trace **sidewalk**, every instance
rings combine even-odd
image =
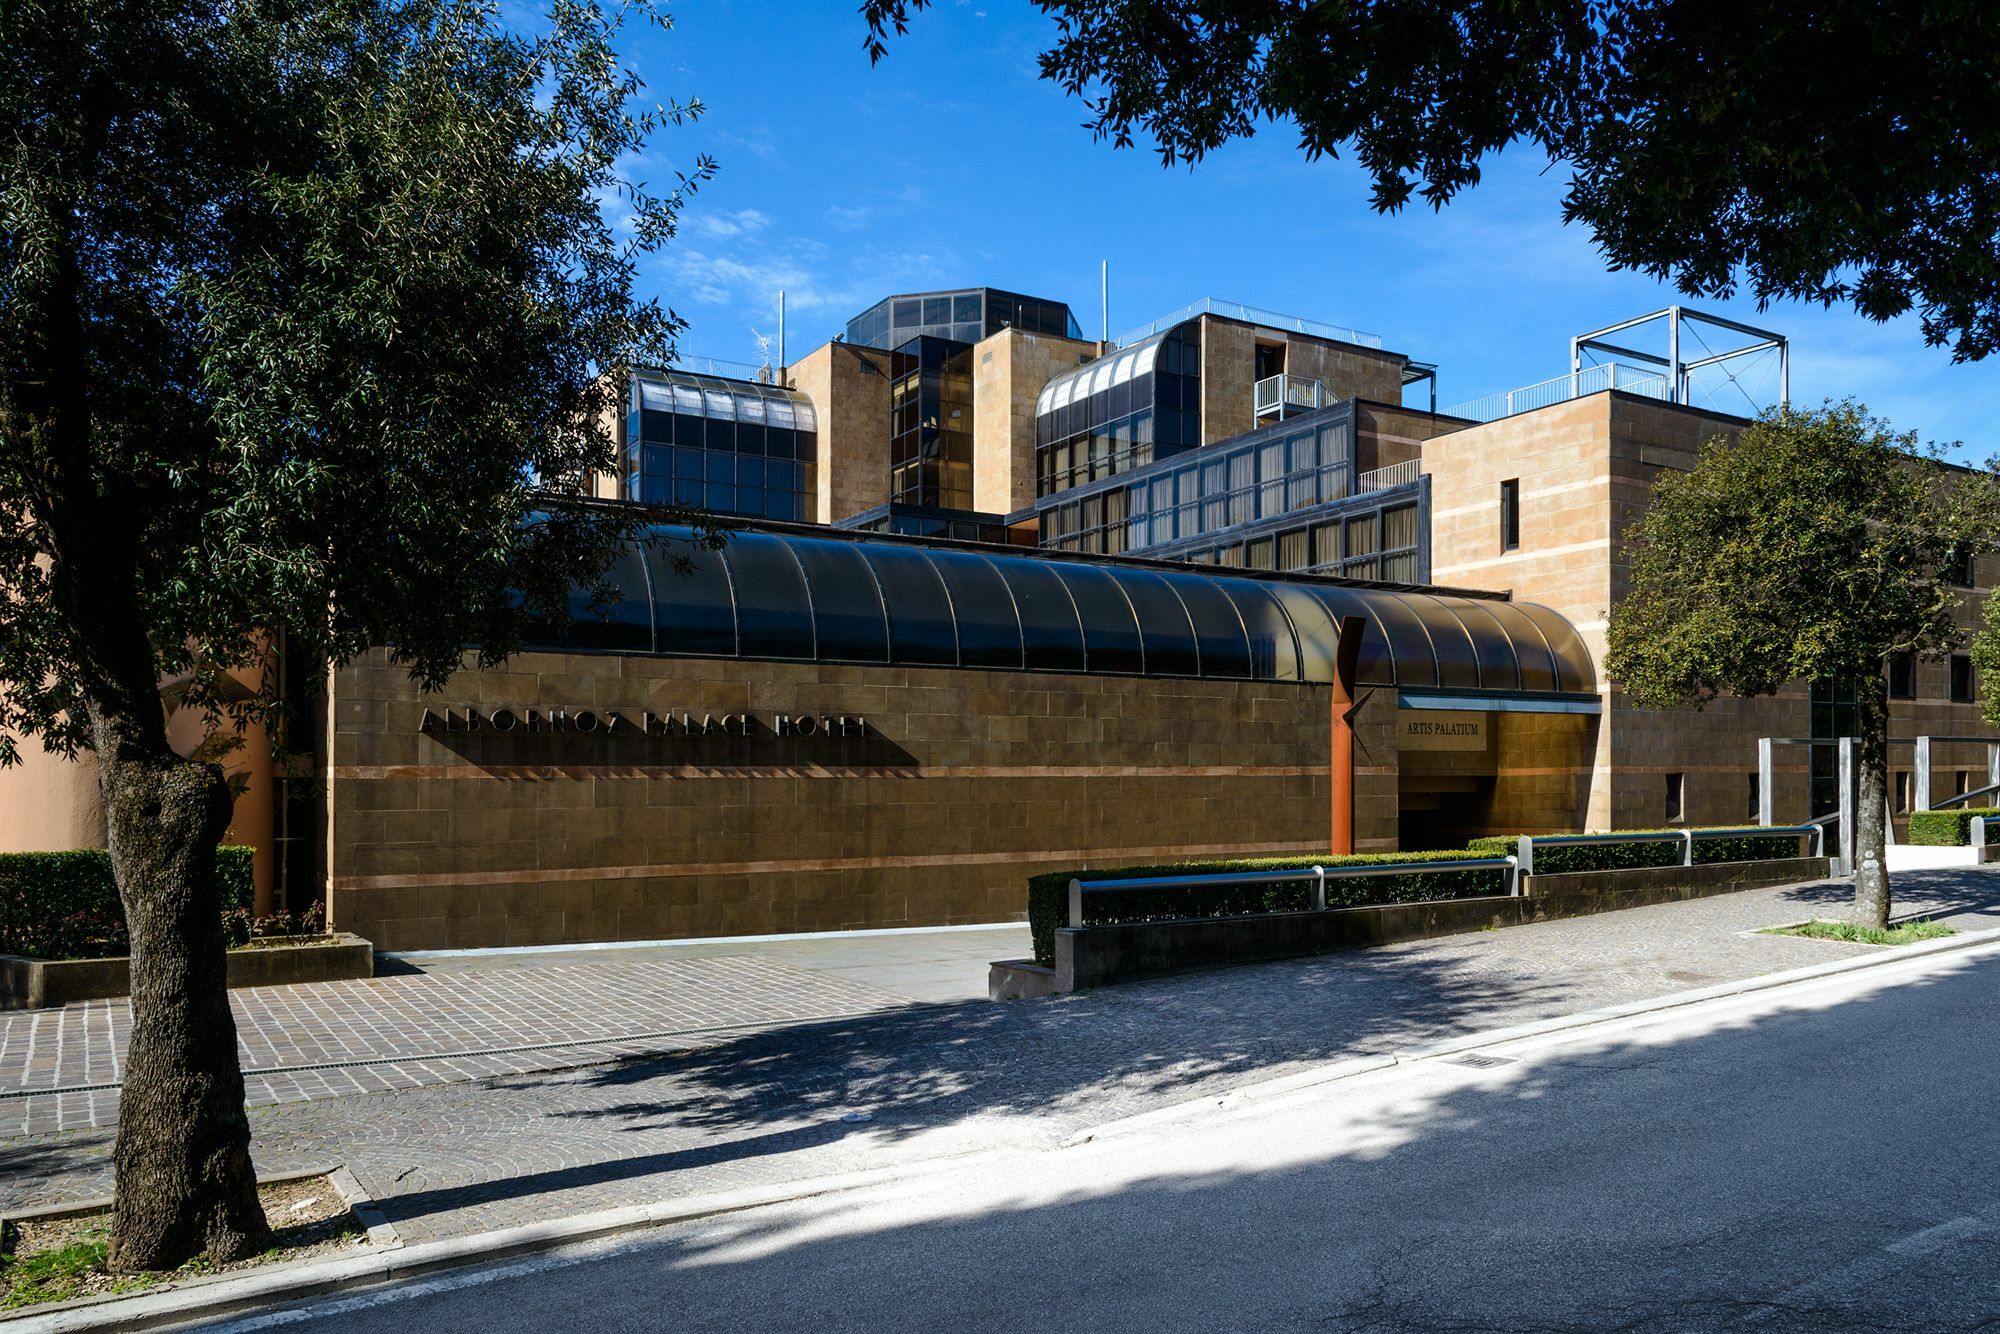
[[[1041,1002],[908,1005],[891,998],[858,1013],[704,1037],[673,1051],[624,1061],[259,1107],[251,1116],[261,1171],[346,1162],[407,1241],[432,1240],[584,1212],[868,1168],[985,1148],[1051,1146],[1090,1126],[1334,1060],[1836,959],[1872,948],[1753,934],[1754,928],[1839,912],[1850,891],[1840,883],[1797,886],[1305,960],[1178,977]],[[98,1129],[0,1139],[0,1206],[85,1197],[107,1189],[110,1134]],[[1898,875],[1899,911],[1936,911],[1966,930],[2000,925],[2000,877],[1984,869]],[[564,964],[445,978],[561,975]]]

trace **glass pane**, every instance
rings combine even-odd
[[[1192,622],[1199,652],[1200,674],[1204,677],[1247,678],[1251,672],[1251,657],[1241,618],[1232,601],[1220,591],[1214,579],[1195,574],[1161,572],[1159,577],[1178,594]]]
[[[643,559],[637,547],[626,547],[604,572],[603,580],[613,593],[609,602],[592,607],[591,589],[575,589],[569,597],[570,626],[560,642],[577,648],[649,653],[653,648],[653,611]]]
[[[1079,672],[1086,667],[1084,645],[1076,608],[1065,587],[1048,566],[1026,559],[1003,557],[992,561],[1011,589],[1021,624],[1028,668]]]
[[[1395,683],[1400,686],[1434,687],[1440,684],[1436,664],[1436,655],[1428,633],[1409,605],[1396,595],[1371,591],[1357,592],[1388,643],[1394,666]]]
[[[1557,689],[1564,692],[1596,693],[1597,687],[1593,660],[1589,650],[1571,624],[1562,616],[1546,607],[1531,603],[1512,603],[1513,608],[1540,628],[1548,642],[1557,664]]]
[[[1254,679],[1293,681],[1302,680],[1298,645],[1290,622],[1276,600],[1260,581],[1227,579],[1218,581],[1219,586],[1236,604],[1248,635],[1252,658],[1251,673]]]
[[[724,550],[736,599],[740,653],[747,657],[812,658],[815,654],[811,606],[805,581],[798,563],[781,539],[767,534],[740,532],[732,534]]]
[[[954,665],[959,661],[951,604],[940,576],[922,551],[912,548],[873,544],[859,548],[883,591],[889,629],[891,661],[899,663]]]
[[[1147,674],[1161,676],[1196,676],[1200,674],[1200,657],[1191,618],[1172,585],[1158,573],[1137,569],[1119,569],[1117,577],[1136,614],[1142,638]]]
[[[1441,604],[1456,614],[1471,636],[1480,670],[1481,689],[1515,691],[1521,688],[1521,673],[1511,640],[1498,620],[1490,614],[1485,602],[1475,599],[1454,599]]]
[[[1385,633],[1366,594],[1329,585],[1301,585],[1322,604],[1336,628],[1332,643],[1337,647],[1337,626],[1342,617],[1353,616],[1361,617],[1365,623],[1356,669],[1356,683],[1379,686],[1393,686],[1396,682],[1395,665]],[[1301,646],[1307,679],[1319,680],[1302,621],[1295,615],[1294,622],[1300,626]],[[1333,668],[1330,660],[1325,669],[1328,681],[1332,679]],[[1429,661],[1427,651],[1424,664],[1428,669]]]
[[[1478,662],[1470,636],[1462,623],[1435,597],[1422,594],[1399,595],[1409,605],[1430,634],[1439,669],[1439,686],[1446,688],[1478,689],[1480,683]]]
[[[975,554],[940,550],[926,553],[949,593],[957,634],[960,665],[967,667],[1021,668],[1024,664],[1021,628],[1010,590],[989,561]]]
[[[1068,589],[1083,624],[1088,669],[1094,672],[1143,673],[1146,668],[1139,628],[1132,607],[1121,590],[1117,578],[1103,570],[1085,565],[1057,564],[1050,567]]]
[[[656,650],[668,654],[735,656],[737,647],[734,606],[728,570],[721,554],[701,548],[684,529],[660,529],[656,537],[643,543],[650,571],[657,626]]]
[[[1519,663],[1522,689],[1530,691],[1551,691],[1557,689],[1556,661],[1544,635],[1534,621],[1525,615],[1512,603],[1496,601],[1479,603],[1481,609],[1494,618],[1508,635]]]
[[[804,539],[786,539],[805,573],[811,595],[817,658],[885,663],[889,658],[887,626],[881,599],[872,575],[858,548],[848,542]]]

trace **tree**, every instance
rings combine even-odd
[[[1770,4],[1716,6],[1641,0],[1034,0],[1057,21],[1056,41],[1040,56],[1041,75],[1085,101],[1092,133],[1126,148],[1143,129],[1165,163],[1192,162],[1271,121],[1289,120],[1309,158],[1351,150],[1372,181],[1374,208],[1395,212],[1416,196],[1438,209],[1478,181],[1487,156],[1522,143],[1568,168],[1564,218],[1588,225],[1612,267],[1637,269],[1698,296],[1845,301],[1877,321],[1917,309],[1927,340],[1974,360],[2000,346],[2000,9],[1974,0],[1887,7],[1865,0],[1831,0],[1808,9]],[[877,60],[927,0],[865,0],[866,45]]]
[[[566,621],[573,586],[594,587],[625,521],[607,510],[557,500],[615,461],[606,423],[621,390],[599,370],[636,359],[665,362],[679,321],[631,292],[636,260],[670,238],[679,202],[714,166],[703,158],[661,194],[625,180],[621,169],[657,129],[700,106],[636,107],[639,85],[613,53],[617,24],[594,0],[556,0],[540,33],[512,32],[484,0],[20,0],[0,14],[0,521],[0,761],[30,737],[56,753],[95,752],[114,868],[131,935],[133,1024],[115,1152],[114,1269],[167,1268],[199,1253],[230,1260],[263,1246],[212,873],[231,803],[218,766],[177,755],[165,738],[159,683],[184,678],[181,707],[202,707],[217,725],[283,717],[272,688],[278,631],[303,660],[336,663],[381,644],[428,689],[468,662],[497,662],[537,617]],[[222,689],[231,676],[253,683],[247,699]]]
[[[1733,442],[1719,438],[1702,447],[1692,471],[1661,473],[1646,509],[1626,533],[1630,591],[1611,613],[1606,674],[1641,708],[1699,707],[1720,695],[1761,696],[1799,680],[1852,683],[1856,702],[1855,921],[1885,928],[1890,900],[1885,861],[1888,739],[1887,659],[1905,653],[1935,660],[1960,642],[1952,573],[1959,558],[1991,548],[1995,511],[1989,475],[1948,471],[1934,448],[1925,450],[1849,401],[1815,410],[1772,409]]]

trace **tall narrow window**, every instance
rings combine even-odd
[[[1666,823],[1677,823],[1683,819],[1684,805],[1684,773],[1670,773],[1665,776],[1666,784]]]
[[[1967,655],[1955,654],[1950,657],[1950,674],[1949,687],[1951,700],[1957,702],[1971,702],[1974,698],[1974,685],[1971,659]]]
[[[1947,570],[1948,581],[1955,586],[1965,588],[1973,587],[1975,578],[1972,553],[1970,547],[1960,546],[1953,549],[1948,559]]]
[[[1888,692],[1891,698],[1904,699],[1915,699],[1915,659],[1912,653],[1895,654],[1889,659],[1888,674]]]
[[[1899,813],[1908,812],[1911,807],[1912,774],[1907,771],[1895,771],[1894,776],[1894,808]]]
[[[1761,774],[1754,772],[1748,775],[1748,791],[1747,818],[1753,821],[1760,820],[1762,816],[1761,789]]]
[[[1518,549],[1520,540],[1519,479],[1509,479],[1501,482],[1500,503],[1501,516],[1500,525],[1501,550],[1506,551]]]

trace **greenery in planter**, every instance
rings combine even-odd
[[[1181,890],[1142,891],[1085,897],[1085,923],[1092,925],[1306,910],[1311,902],[1311,864],[1326,867],[1463,860],[1489,855],[1460,851],[1416,852],[1328,857],[1302,865],[1299,857],[1196,861],[1167,864],[1066,870],[1033,876],[1029,882],[1029,916],[1036,963],[1053,966],[1055,931],[1067,923],[1069,882],[1073,878],[1096,880],[1300,870],[1299,880]],[[1458,872],[1416,872],[1406,875],[1327,880],[1328,907],[1353,907],[1492,896],[1506,893],[1505,870],[1489,868]]]
[[[118,893],[109,853],[101,848],[78,851],[0,854],[0,953],[55,959],[110,957],[130,952],[123,907]],[[253,897],[253,848],[226,844],[216,850],[215,888],[225,916],[246,910]]]
[[[1681,842],[1660,840],[1623,843],[1537,846],[1534,855],[1534,873],[1549,874],[1669,866],[1681,864]],[[1785,859],[1806,855],[1800,836],[1760,834],[1758,826],[1744,826],[1741,837],[1700,839],[1695,842],[1693,856],[1696,864]],[[1515,856],[1519,835],[1500,835],[1472,839],[1467,850],[1486,856]],[[1620,833],[1682,832],[1673,830],[1616,831]]]
[[[1971,819],[1982,817],[1990,821],[2000,821],[2000,808],[1965,808],[1911,812],[1909,824],[1909,842],[1914,845],[1933,846],[1964,846],[1969,843]]]
[[[1880,945],[1900,945],[1947,937],[1957,934],[1953,928],[1935,921],[1915,921],[1902,923],[1883,929],[1861,926],[1845,921],[1813,920],[1796,926],[1770,929],[1767,933],[1836,941]]]

